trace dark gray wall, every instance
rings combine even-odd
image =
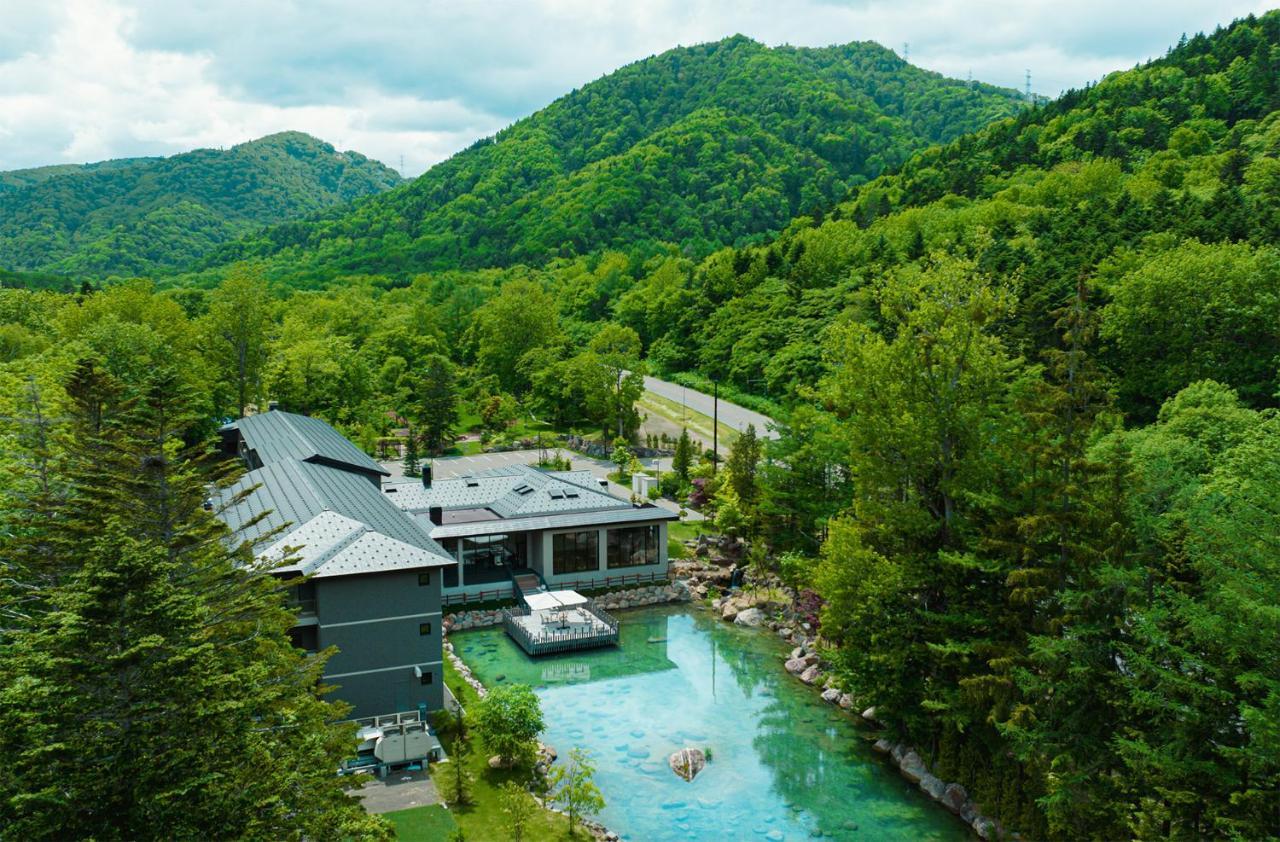
[[[320,648],[335,646],[339,651],[326,663],[325,682],[338,687],[333,696],[354,706],[352,717],[373,716],[414,709],[423,701],[432,711],[443,706],[442,646],[440,609],[441,571],[432,569],[428,586],[419,585],[419,570],[315,579]],[[422,685],[414,673],[415,664],[433,677],[430,685]],[[430,635],[420,634],[420,623],[431,623]]]

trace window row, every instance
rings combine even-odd
[[[606,563],[608,569],[614,569],[658,564],[660,560],[660,529],[656,524],[636,527],[607,530]],[[596,571],[599,567],[598,542],[599,530],[586,530],[578,532],[557,534],[552,537],[552,571],[554,575]]]

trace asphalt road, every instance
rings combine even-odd
[[[676,384],[645,376],[645,389],[663,398],[687,406],[691,411],[713,418],[715,402],[713,396]],[[757,435],[763,438],[778,438],[778,433],[772,429],[774,421],[767,416],[732,403],[720,398],[718,416],[720,422],[740,432],[745,431],[748,425],[753,424],[756,429]]]

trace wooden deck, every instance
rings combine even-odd
[[[534,656],[590,649],[618,644],[619,638],[619,624],[617,619],[588,601],[568,612],[544,611],[532,611],[526,606],[504,610],[503,623],[506,631],[529,655]],[[576,622],[562,626],[558,620],[563,613],[571,616]]]

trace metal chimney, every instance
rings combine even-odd
[[[426,464],[421,469],[421,477],[423,489],[431,489],[433,480],[432,473],[432,468],[430,464]]]
[[[433,525],[442,525],[443,515],[443,508],[439,506],[431,506],[428,513],[429,519]]]

